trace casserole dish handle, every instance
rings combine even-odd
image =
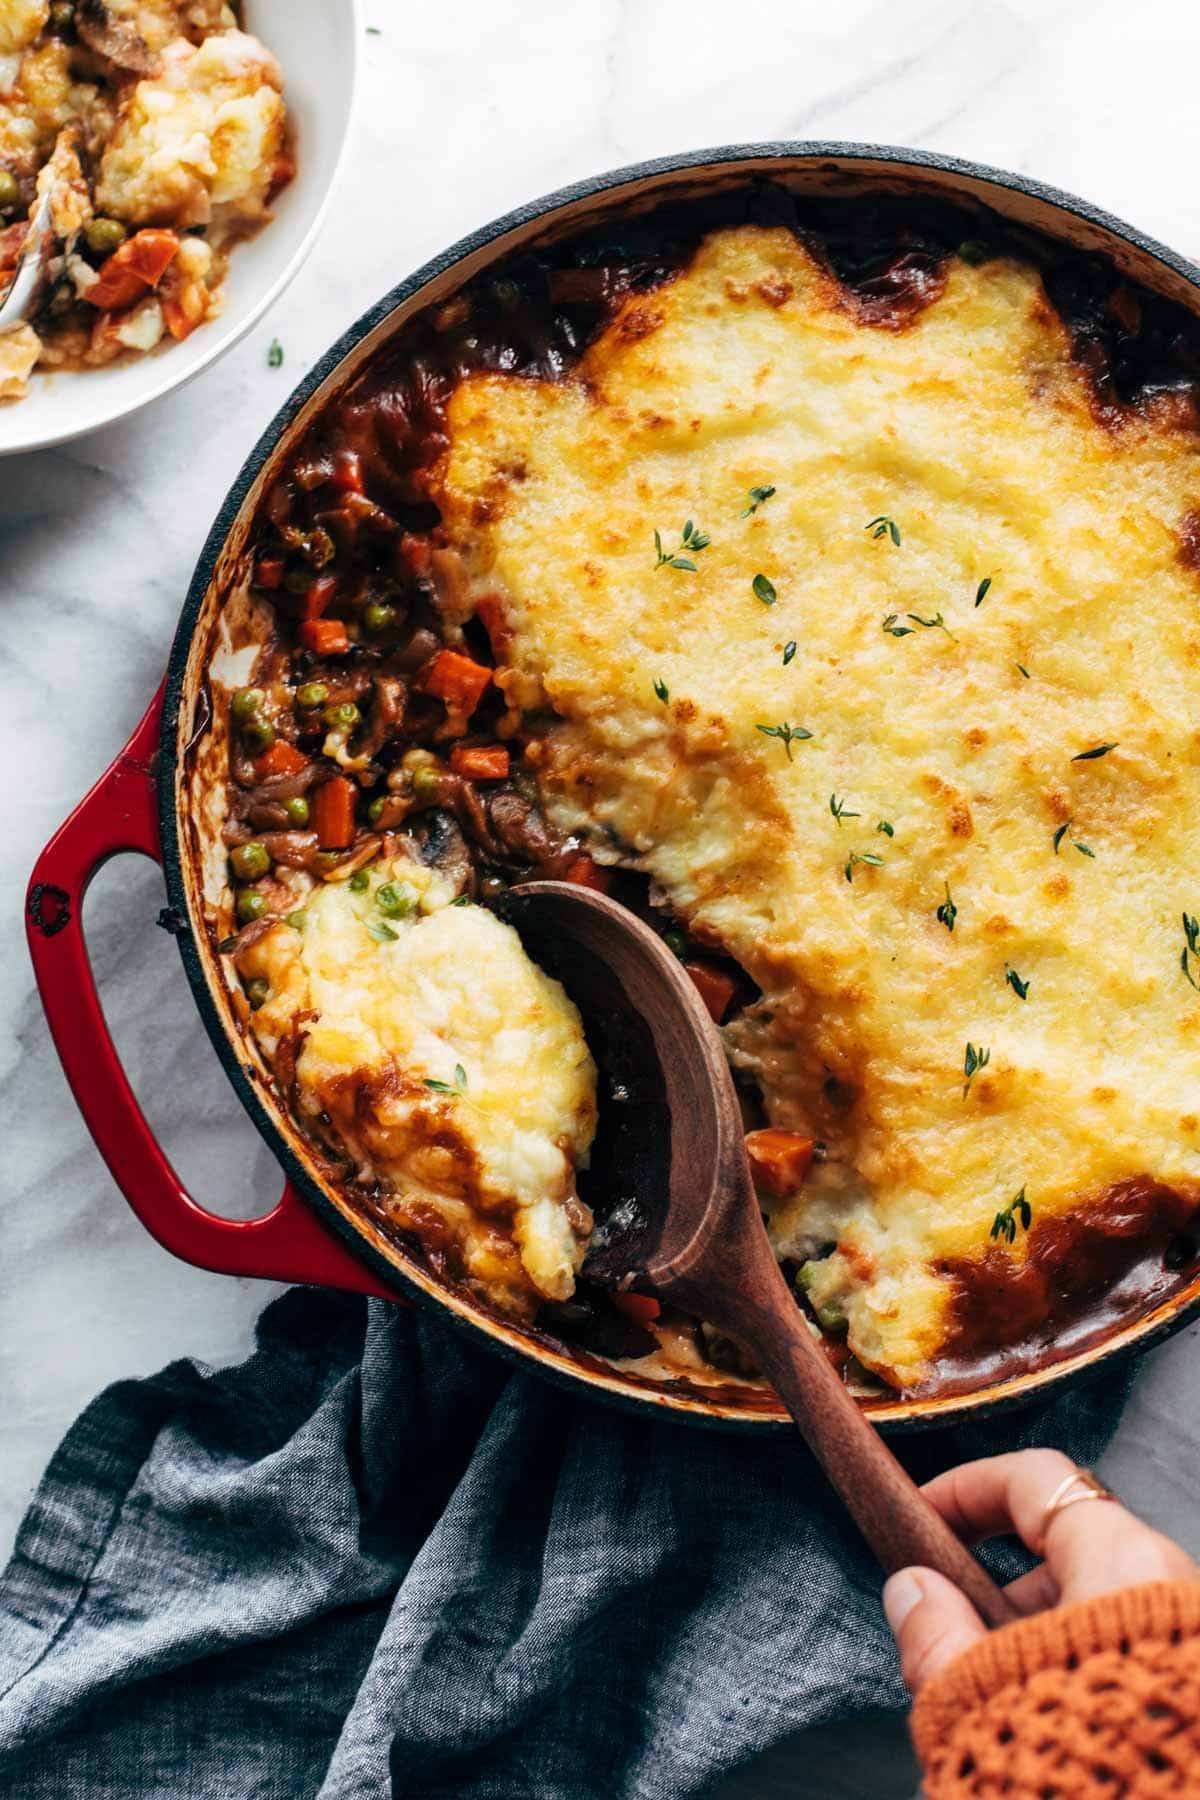
[[[169,1251],[186,1262],[221,1273],[340,1288],[395,1300],[397,1296],[324,1227],[289,1180],[271,1213],[248,1221],[223,1219],[200,1206],[183,1186],[146,1121],[117,1056],[96,989],[83,934],[82,905],[90,879],[111,856],[133,852],[161,861],[154,772],[163,697],[160,689],[122,752],[41,852],[29,884],[26,908],[27,936],[42,1003],[64,1071],[88,1127],[117,1184],[145,1228]]]

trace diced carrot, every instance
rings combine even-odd
[[[362,493],[364,488],[360,457],[356,451],[340,450],[333,457],[332,481],[335,486],[344,491]]]
[[[813,1153],[813,1140],[798,1133],[779,1128],[770,1127],[748,1133],[744,1141],[756,1185],[775,1197],[784,1198],[794,1193],[801,1187],[811,1165]]]
[[[274,590],[281,587],[286,570],[285,558],[279,556],[267,555],[258,558],[254,572],[254,585],[266,590]]]
[[[602,893],[608,892],[612,881],[611,872],[599,865],[588,853],[583,853],[572,860],[565,870],[563,878],[567,882],[593,889]]]
[[[207,291],[203,284],[194,280],[178,280],[176,270],[172,270],[163,285],[160,296],[164,322],[171,336],[177,341],[185,340],[207,316]]]
[[[722,969],[706,962],[698,961],[687,961],[683,966],[699,993],[706,1008],[715,1022],[720,1023],[736,991],[736,984],[733,978]]]
[[[274,744],[254,761],[253,767],[257,779],[264,780],[275,777],[295,774],[307,766],[309,759],[294,746],[282,739],[277,739]]]
[[[475,613],[483,624],[494,652],[498,652],[503,648],[511,634],[508,629],[501,600],[497,595],[489,594],[481,597],[476,604]]]
[[[179,238],[173,231],[150,228],[137,232],[108,257],[99,269],[97,281],[89,288],[85,297],[90,304],[104,311],[123,310],[133,305],[147,292],[157,286],[179,249]]]
[[[482,746],[472,747],[457,745],[451,750],[450,765],[454,772],[468,779],[479,781],[502,780],[509,775],[509,751],[503,746]]]
[[[300,615],[303,620],[315,620],[320,619],[337,594],[338,582],[335,576],[322,575],[316,577],[305,591],[302,598]]]
[[[406,532],[401,535],[398,548],[399,557],[405,568],[417,580],[429,578],[432,567],[432,545],[427,535]]]
[[[615,1292],[610,1295],[614,1307],[641,1325],[647,1325],[658,1318],[661,1312],[661,1305],[656,1297],[630,1292]]]
[[[336,850],[350,847],[354,839],[354,786],[345,776],[335,776],[316,789],[313,798],[313,820],[320,848],[327,850]]]
[[[340,621],[317,618],[304,620],[300,625],[298,635],[305,648],[319,656],[342,655],[350,649],[350,643],[345,624]]]
[[[475,710],[492,679],[492,670],[455,651],[443,648],[436,653],[418,674],[417,684],[421,689],[468,715]]]

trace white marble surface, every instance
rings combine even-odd
[[[918,0],[760,0],[742,8],[707,0],[456,0],[432,8],[370,0],[360,111],[334,214],[305,270],[252,338],[186,389],[127,424],[58,451],[0,463],[0,749],[6,798],[0,969],[0,1195],[0,1555],[5,1551],[41,1467],[74,1413],[102,1384],[184,1353],[219,1362],[242,1354],[267,1289],[192,1271],[161,1253],[130,1215],[85,1134],[49,1046],[19,930],[23,884],[37,850],[124,740],[157,682],[194,558],[225,487],[286,390],[356,314],[438,248],[518,202],[601,168],[705,144],[771,138],[840,138],[911,144],[1008,166],[1083,194],[1200,258],[1200,185],[1196,182],[1194,81],[1200,54],[1200,9],[1186,0]],[[161,889],[153,869],[126,859],[101,876],[90,903],[94,956],[133,1081],[183,1174],[210,1205],[253,1211],[273,1198],[275,1171],[228,1089],[193,1011],[173,943],[153,926]],[[1195,1473],[1200,1427],[1200,1342],[1189,1332],[1147,1360],[1107,1467],[1130,1502],[1200,1551]],[[906,1792],[905,1760],[883,1746],[871,1777],[804,1779],[792,1792]],[[283,369],[267,368],[266,345],[277,335],[286,351]]]

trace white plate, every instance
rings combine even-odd
[[[94,370],[34,374],[25,400],[0,403],[0,455],[47,447],[119,420],[191,378],[218,358],[252,327],[297,272],[320,227],[346,144],[363,29],[357,0],[245,0],[244,25],[274,52],[282,68],[295,137],[297,174],[274,202],[274,219],[249,241],[237,247],[230,259],[223,312],[180,343],[164,343],[156,352]]]

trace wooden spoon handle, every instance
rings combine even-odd
[[[1003,1625],[1019,1616],[1013,1605],[916,1486],[856,1404],[810,1332],[781,1279],[777,1296],[759,1293],[759,1306],[741,1311],[736,1330],[748,1344],[887,1573],[912,1564],[931,1568],[946,1576],[967,1596],[988,1626]]]

